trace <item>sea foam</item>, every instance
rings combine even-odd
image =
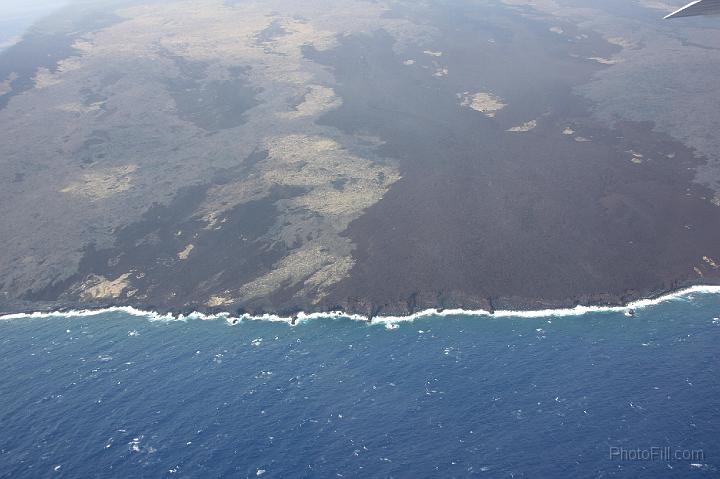
[[[693,294],[720,294],[720,286],[710,285],[697,285],[673,292],[655,298],[641,299],[622,306],[585,306],[579,305],[572,308],[533,310],[497,310],[493,312],[484,310],[446,309],[427,309],[410,315],[400,316],[377,316],[372,318],[357,314],[348,314],[341,311],[307,313],[301,312],[294,316],[283,316],[272,314],[253,315],[247,314],[233,316],[229,313],[207,314],[196,312],[185,315],[142,310],[131,306],[116,306],[105,308],[46,312],[16,313],[0,315],[0,321],[20,319],[38,319],[91,317],[109,313],[123,313],[131,316],[142,317],[152,321],[223,320],[232,325],[245,321],[260,321],[281,322],[293,326],[319,319],[346,319],[385,326],[389,329],[395,329],[399,323],[410,322],[420,318],[457,316],[494,318],[545,318],[582,316],[593,313],[629,313],[658,305],[665,302],[692,299]]]

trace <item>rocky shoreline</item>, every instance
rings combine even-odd
[[[160,315],[185,316],[195,313],[210,315],[228,314],[232,316],[241,316],[245,315],[255,317],[270,315],[285,318],[295,318],[301,314],[322,314],[339,313],[351,316],[362,316],[371,321],[379,317],[407,317],[423,311],[434,310],[441,312],[445,310],[484,311],[493,314],[498,311],[517,311],[521,312],[570,309],[580,306],[585,307],[623,307],[641,300],[653,300],[694,287],[705,286],[720,286],[720,278],[713,279],[703,278],[703,281],[686,280],[676,282],[671,287],[640,291],[627,291],[623,294],[590,294],[565,300],[554,300],[511,298],[457,298],[441,297],[440,301],[433,302],[430,295],[418,295],[408,300],[382,304],[374,303],[369,300],[349,300],[343,304],[301,307],[250,307],[214,308],[201,305],[190,305],[183,307],[173,307],[160,304],[125,301],[84,302],[74,301],[11,301],[0,303],[0,316],[18,314],[65,312],[83,310],[99,310],[116,307],[129,307],[142,311],[151,311]]]

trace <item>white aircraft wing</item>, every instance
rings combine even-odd
[[[697,0],[666,16],[666,19],[670,18],[706,15],[720,15],[720,0]]]

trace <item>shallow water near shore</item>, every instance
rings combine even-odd
[[[720,385],[717,380],[720,334],[720,294],[697,291],[638,307],[632,316],[622,309],[589,310],[572,315],[556,312],[486,316],[444,312],[442,316],[427,313],[408,321],[385,319],[374,325],[342,318],[306,319],[293,328],[284,322],[186,319],[182,321],[120,310],[83,314],[9,318],[0,322],[0,394],[2,401],[0,443],[0,477],[325,477],[716,477],[720,468]]]

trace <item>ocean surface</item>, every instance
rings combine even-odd
[[[0,3],[0,52],[16,43],[20,38],[32,24],[41,19],[58,10],[69,2],[66,0],[3,0]]]
[[[319,477],[480,477],[577,478],[588,477],[671,478],[720,477],[720,294],[694,291],[658,302],[647,302],[628,309],[490,315],[445,313],[420,315],[411,321],[383,320],[374,325],[346,318],[304,319],[294,326],[281,321],[184,318],[179,320],[127,310],[30,317],[10,315],[0,322],[0,478],[71,477]]]

